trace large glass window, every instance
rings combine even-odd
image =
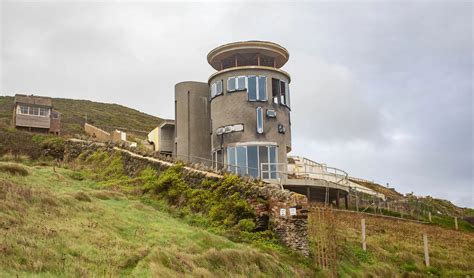
[[[286,105],[286,87],[285,82],[281,81],[280,82],[280,94],[281,92],[280,99],[280,104],[285,105]]]
[[[251,101],[256,101],[257,99],[257,76],[248,76],[248,85],[247,89],[248,93],[248,100]]]
[[[242,176],[247,174],[247,148],[244,146],[238,146],[240,147],[236,147],[236,163],[238,168],[236,173]]]
[[[263,170],[262,174],[262,178],[265,179],[269,179],[268,166],[268,165],[264,165],[267,163],[268,163],[268,147],[266,146],[259,146],[258,150],[259,154],[259,168],[261,172]],[[262,167],[262,163],[264,164],[263,166]]]
[[[258,100],[263,101],[267,101],[266,86],[266,77],[264,76],[259,76],[258,81]]]
[[[235,173],[237,168],[235,167],[237,164],[235,158],[235,147],[230,147],[228,148],[227,149],[227,153],[228,167],[228,171]]]
[[[274,103],[278,103],[281,105],[287,106],[288,108],[290,107],[289,92],[289,86],[287,82],[277,79],[272,78],[272,95],[273,101]]]
[[[280,95],[280,81],[278,79],[272,78],[272,98],[274,103],[278,104],[280,101],[279,97]]]
[[[259,166],[258,155],[258,146],[247,146],[247,150],[248,168],[248,173],[250,176],[257,177],[259,174],[259,169],[258,171]]]
[[[228,77],[227,84],[227,91],[232,92],[236,90],[236,77],[230,77],[229,79]]]
[[[262,179],[276,179],[279,177],[277,163],[278,163],[278,159],[277,155],[278,147],[273,145],[249,145],[247,146],[227,147],[227,155],[228,171],[240,175],[248,175],[254,177],[260,177],[260,173],[262,173]]]
[[[264,130],[263,129],[263,111],[262,107],[257,107],[256,111],[257,117],[257,132],[258,134],[262,134]]]
[[[272,163],[277,163],[277,158],[276,147],[274,146],[270,146],[268,147],[269,153],[269,162]],[[270,167],[270,179],[276,179],[277,177],[277,165],[275,164],[271,164]]]

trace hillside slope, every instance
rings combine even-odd
[[[110,131],[116,129],[121,129],[142,137],[162,122],[161,118],[149,115],[121,105],[95,102],[87,100],[79,100],[59,98],[53,98],[53,106],[62,113],[62,132],[66,135],[78,134],[83,133],[83,125],[85,121],[85,117],[87,113],[88,122],[105,130]],[[10,123],[12,115],[13,104],[14,98],[9,96],[3,97],[0,97],[0,122],[6,123]]]
[[[22,276],[38,275],[46,277],[55,276],[67,277],[78,276],[113,277],[130,275],[144,277],[187,277],[191,276],[208,277],[236,276],[257,277],[308,277],[314,273],[306,266],[300,264],[294,257],[276,250],[264,250],[245,244],[236,243],[200,228],[188,225],[182,220],[174,218],[167,213],[150,205],[142,199],[105,188],[95,181],[84,179],[71,170],[41,166],[28,167],[20,164],[8,164],[0,162],[0,276]]]

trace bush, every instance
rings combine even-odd
[[[0,172],[7,173],[13,175],[27,176],[29,173],[27,169],[19,165],[15,164],[2,164],[4,165],[0,165]]]
[[[254,230],[256,226],[256,225],[253,220],[254,219],[243,219],[238,222],[238,227],[241,231],[245,231],[250,232]]]

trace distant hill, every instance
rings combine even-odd
[[[80,100],[57,98],[53,98],[53,105],[58,111],[62,113],[62,133],[66,135],[78,134],[83,133],[83,125],[85,121],[86,114],[89,123],[108,131],[116,129],[120,129],[139,136],[144,137],[150,131],[162,122],[163,119],[120,105],[116,104],[103,103],[86,100]],[[8,96],[0,96],[0,122],[7,124],[11,122],[14,97]]]

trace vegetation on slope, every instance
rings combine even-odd
[[[182,220],[173,217],[166,211],[157,209],[156,202],[150,199],[139,198],[131,194],[126,194],[115,187],[85,178],[76,172],[67,169],[44,166],[22,166],[15,163],[15,167],[23,168],[30,174],[23,176],[0,172],[0,273],[9,276],[21,276],[38,275],[47,277],[52,276],[117,276],[121,275],[166,277],[187,276],[209,277],[234,276],[273,277],[300,277],[313,275],[312,271],[306,266],[299,263],[297,258],[279,250],[268,248],[264,250],[247,244],[236,243],[198,227],[189,225]]]
[[[317,243],[330,241],[326,253],[335,252],[338,276],[347,277],[393,277],[397,276],[406,277],[434,276],[451,277],[465,277],[474,275],[474,234],[470,232],[455,231],[453,228],[449,229],[430,224],[422,224],[410,221],[398,220],[341,211],[333,212],[322,209],[319,214],[315,212],[310,215],[310,234],[315,250],[315,264],[318,264],[318,252]],[[427,234],[429,243],[430,267],[426,267],[424,263],[423,242],[422,237],[423,233]],[[361,240],[361,218],[365,218],[367,239],[367,252],[362,251]]]
[[[121,105],[95,102],[86,100],[80,100],[57,98],[52,98],[54,108],[62,113],[62,133],[66,135],[78,134],[82,134],[86,115],[87,115],[88,122],[107,131],[111,131],[115,129],[120,129],[139,136],[143,137],[162,122],[161,118],[155,117]],[[7,124],[11,122],[14,97],[7,96],[5,97],[0,97],[0,123]]]

